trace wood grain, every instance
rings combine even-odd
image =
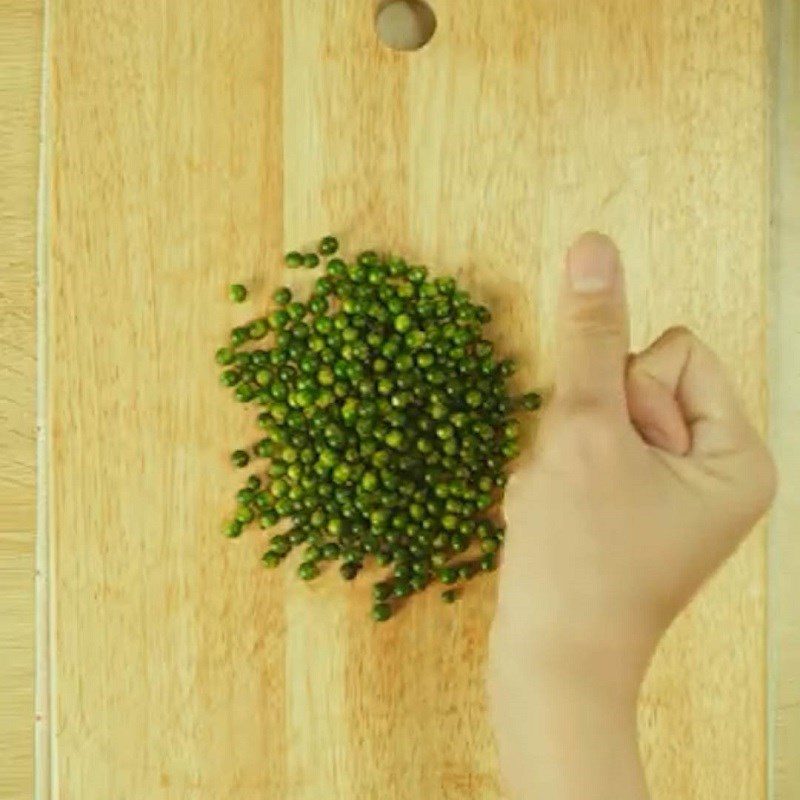
[[[769,574],[770,692],[770,800],[791,800],[800,796],[800,607],[797,601],[797,587],[800,574],[800,465],[800,326],[797,319],[800,306],[800,154],[800,7],[790,0],[780,0],[773,5],[771,39],[774,74],[771,87],[772,111],[772,216],[770,312],[771,441],[781,477],[779,495],[771,517]]]
[[[0,675],[0,799],[19,800],[33,796],[34,719],[34,564],[36,439],[35,420],[36,350],[36,237],[41,57],[41,3],[21,0],[0,3],[0,225],[0,467]]]
[[[760,426],[765,420],[766,135],[764,25],[761,2],[590,0],[521,3],[437,0],[438,30],[429,45],[414,54],[386,51],[374,37],[371,4],[362,0],[124,4],[95,0],[53,0],[49,405],[51,518],[56,590],[56,753],[58,798],[275,798],[299,800],[501,798],[482,700],[482,663],[493,594],[492,580],[477,581],[458,607],[444,609],[432,592],[378,631],[365,623],[367,583],[346,588],[326,579],[311,587],[260,571],[258,535],[231,545],[216,532],[236,481],[225,464],[229,449],[256,436],[249,415],[231,406],[217,385],[209,356],[227,327],[256,310],[282,273],[279,251],[333,229],[348,245],[398,248],[442,271],[453,271],[496,309],[495,337],[525,362],[519,384],[550,382],[555,289],[562,250],[582,228],[602,228],[617,238],[627,263],[635,345],[642,346],[668,324],[690,324],[723,355]],[[765,565],[763,532],[758,530],[677,623],[657,656],[641,700],[642,743],[655,800],[758,800],[765,797]],[[251,284],[255,299],[239,311],[223,301],[223,287],[234,278]]]
[[[70,0],[52,3],[52,140],[50,276],[50,478],[56,597],[56,718],[57,797],[62,800],[106,799],[287,797],[283,590],[279,581],[267,581],[259,565],[260,544],[255,537],[233,547],[219,535],[221,519],[237,480],[224,465],[231,446],[252,436],[249,415],[224,400],[213,367],[213,351],[237,317],[224,295],[231,276],[262,287],[281,244],[280,198],[281,174],[280,16],[270,4],[229,2],[120,4]]]

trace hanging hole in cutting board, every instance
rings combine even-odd
[[[430,41],[436,29],[436,17],[430,5],[424,0],[384,0],[378,7],[375,22],[376,32],[381,42],[391,49],[403,51],[413,51],[421,48]]]

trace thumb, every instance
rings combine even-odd
[[[555,401],[573,404],[612,407],[622,410],[626,408],[624,375],[629,343],[628,318],[624,292],[624,282],[618,250],[610,238],[595,232],[581,234],[568,252],[558,308]]]

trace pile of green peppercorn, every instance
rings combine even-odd
[[[429,278],[425,266],[411,266],[401,258],[365,251],[350,263],[336,256],[339,246],[334,236],[322,238],[316,253],[289,252],[284,259],[288,268],[315,268],[327,257],[324,270],[305,301],[297,300],[287,286],[274,290],[274,310],[231,331],[230,342],[215,353],[223,384],[231,388],[236,401],[258,405],[261,437],[252,447],[232,452],[233,465],[244,469],[256,458],[268,461],[238,490],[236,513],[223,532],[235,538],[253,521],[266,530],[288,519],[292,527],[273,536],[262,560],[266,567],[275,568],[295,549],[303,550],[296,572],[304,581],[318,577],[322,564],[338,560],[342,578],[352,581],[370,559],[392,572],[373,586],[372,617],[379,622],[390,618],[397,601],[437,581],[446,586],[441,598],[450,603],[458,597],[454,585],[495,567],[496,553],[503,543],[504,529],[490,518],[501,495],[507,462],[518,454],[519,425],[514,412],[539,408],[540,398],[535,392],[511,398],[505,383],[515,368],[511,359],[496,360],[492,343],[482,337],[482,326],[490,320],[490,310],[473,302],[452,277]],[[229,299],[240,303],[248,296],[244,285],[230,285]]]

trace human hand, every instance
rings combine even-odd
[[[685,328],[670,329],[640,355],[628,356],[628,327],[623,278],[616,247],[605,236],[585,233],[569,251],[559,310],[556,388],[529,459],[519,465],[505,492],[507,535],[490,647],[489,688],[502,768],[511,785],[526,798],[644,798],[646,794],[636,751],[635,700],[640,682],[659,637],[707,577],[725,560],[770,504],[775,488],[775,471],[769,452],[747,419],[717,357]],[[601,761],[585,771],[575,765],[583,757]]]

